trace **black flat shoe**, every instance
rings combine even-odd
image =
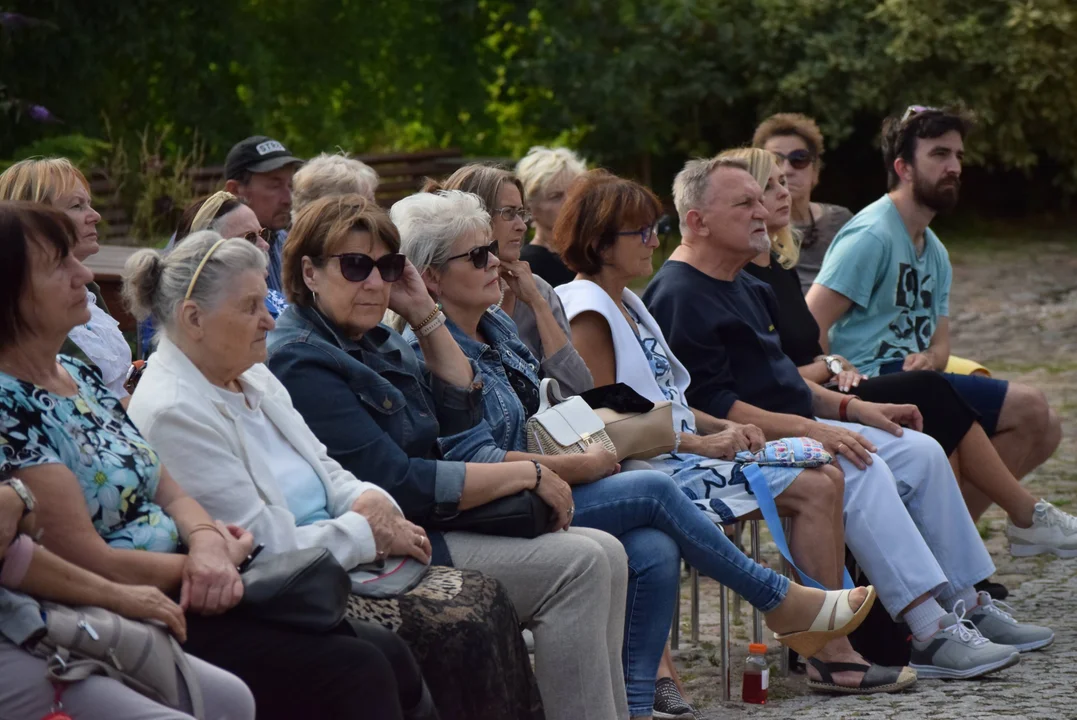
[[[813,690],[824,693],[861,695],[896,692],[905,689],[916,682],[917,676],[915,671],[907,667],[890,667],[873,664],[833,662],[835,663],[826,663],[814,658],[809,658],[808,662],[820,673],[821,680],[817,681],[809,679],[807,685]],[[834,682],[833,673],[846,671],[864,672],[858,687],[841,686]]]

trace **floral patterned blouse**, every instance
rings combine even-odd
[[[0,371],[0,470],[13,473],[23,468],[56,463],[68,467],[78,479],[94,526],[101,537],[112,547],[174,553],[178,544],[178,533],[174,522],[153,499],[157,492],[161,467],[159,458],[127,416],[117,397],[106,388],[97,374],[82,362],[60,354],[57,359],[79,386],[78,394],[71,397],[60,396]]]

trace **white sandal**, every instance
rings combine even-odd
[[[858,609],[854,611],[849,601],[849,596],[852,590],[826,591],[823,604],[816,617],[808,630],[774,635],[775,639],[792,649],[805,658],[810,658],[833,639],[850,634],[863,622],[874,603],[877,596],[873,586],[867,586],[868,595]]]

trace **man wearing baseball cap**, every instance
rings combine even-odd
[[[266,281],[270,289],[281,292],[281,252],[291,218],[292,177],[303,161],[293,156],[282,143],[265,136],[251,136],[234,145],[227,155],[225,166],[225,189],[246,201],[266,230],[269,247],[269,271]]]

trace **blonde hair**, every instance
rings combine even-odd
[[[325,196],[338,195],[359,194],[374,203],[379,177],[376,171],[368,165],[342,152],[338,154],[322,153],[306,162],[293,176],[293,188],[292,201],[293,217],[304,207],[313,201]]]
[[[530,203],[536,197],[542,195],[544,190],[551,182],[564,175],[568,174],[575,178],[587,172],[586,164],[570,149],[562,147],[550,148],[543,146],[533,146],[528,152],[516,165],[515,174],[522,183],[526,202]]]
[[[717,156],[709,159],[698,158],[687,161],[683,168],[675,177],[673,185],[674,205],[680,219],[680,231],[683,237],[687,232],[686,218],[689,211],[698,210],[705,204],[711,174],[720,168],[734,168],[748,171],[748,167],[745,161],[737,158]]]
[[[71,192],[80,184],[89,194],[90,186],[83,173],[66,158],[33,158],[16,162],[0,175],[0,200],[23,201],[52,205],[61,197]]]
[[[749,172],[759,184],[765,190],[776,162],[776,156],[771,152],[758,148],[740,148],[725,151],[720,153],[719,157],[738,159],[747,163],[747,168]],[[800,248],[800,243],[793,230],[790,223],[774,233],[770,234],[772,252],[776,255],[779,263],[784,269],[789,269],[795,266],[799,260]]]

